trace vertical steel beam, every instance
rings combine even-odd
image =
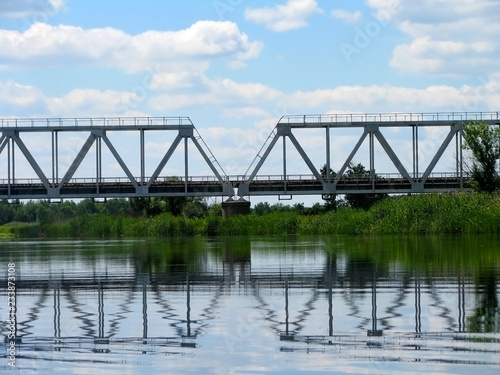
[[[185,170],[184,183],[185,193],[189,192],[188,191],[188,185],[189,171],[188,164],[189,166],[188,153],[188,137],[184,137],[184,166]]]
[[[370,177],[373,191],[375,188],[375,176],[374,155],[374,136],[373,131],[369,131],[369,148],[370,168]]]
[[[419,171],[419,155],[418,146],[419,142],[418,137],[419,137],[418,132],[418,124],[417,126],[416,124],[412,126],[412,146],[413,168],[413,177],[415,181],[418,179]]]
[[[326,179],[329,183],[330,182],[331,174],[330,169],[331,171],[331,153],[330,146],[331,148],[330,141],[330,124],[328,123],[326,127]]]
[[[101,140],[101,136],[97,136],[96,139],[96,192],[99,196],[99,188],[101,180],[102,174],[102,165]]]
[[[4,134],[3,133],[0,139],[0,154],[2,153],[6,146],[7,146],[7,158],[8,164],[7,162],[8,173],[7,171],[8,177],[7,183],[8,187],[8,195],[10,195],[10,137],[8,137]]]
[[[459,148],[460,168],[460,188],[462,189],[464,184],[464,180],[463,171],[464,170],[463,165],[463,127],[462,127],[459,132],[460,133],[459,138]]]
[[[287,191],[287,176],[286,150],[286,137],[287,136],[283,135],[283,177],[284,189],[284,193],[288,192]]]
[[[52,187],[56,187],[57,185],[59,176],[58,175],[59,171],[58,154],[58,131],[54,129],[51,133],[52,137]]]
[[[144,128],[141,128],[140,131],[140,173],[141,175],[140,180],[140,184],[144,186],[145,180],[145,139]]]
[[[11,179],[11,146],[12,140],[13,139],[9,138],[6,140],[8,141],[7,150],[7,156],[8,160],[7,164],[8,174],[7,172],[8,182],[8,194],[10,197],[11,193],[11,184],[12,186]]]
[[[11,149],[11,153],[12,167],[11,165],[12,171],[12,181],[14,185],[15,183],[15,141],[12,137],[11,143],[12,145]]]
[[[456,176],[460,176],[460,170],[459,149],[459,137],[460,135],[458,131],[455,136],[455,147],[456,171]]]

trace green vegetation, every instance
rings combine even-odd
[[[497,163],[500,158],[500,127],[494,127],[479,121],[474,121],[464,126],[464,148],[471,151],[472,155],[472,164],[470,168],[476,190],[481,191],[492,192],[500,189],[500,178],[496,170]]]
[[[220,205],[207,206],[201,215],[190,215],[190,210],[176,216],[166,211],[152,216],[131,208],[131,202],[123,200],[111,200],[105,203],[97,203],[87,200],[78,203],[70,202],[51,204],[46,202],[10,203],[0,203],[0,217],[14,217],[16,222],[0,226],[0,238],[22,237],[77,238],[148,237],[270,235],[320,235],[333,234],[356,235],[389,234],[451,234],[500,233],[500,195],[483,193],[457,193],[453,194],[427,194],[386,198],[378,201],[366,210],[343,206],[335,210],[328,210],[328,205],[316,204],[308,209],[302,204],[287,206],[280,204],[270,205],[266,203],[257,204],[250,215],[226,219],[220,217]],[[71,208],[74,214],[67,212]]]
[[[381,193],[367,194],[352,193],[354,194],[345,194],[345,200],[349,206],[353,208],[368,209],[377,202],[384,198],[385,198],[389,195]],[[350,163],[350,164],[344,175],[349,179],[364,179],[372,177],[371,172],[364,167],[361,163],[356,164]],[[378,178],[374,174],[373,178]]]

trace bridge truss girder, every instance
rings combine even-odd
[[[463,126],[471,121],[479,120],[491,125],[500,125],[499,112],[486,114],[468,113],[446,114],[428,114],[350,115],[288,116],[282,117],[247,170],[242,181],[238,186],[238,196],[261,195],[276,195],[281,196],[321,194],[326,198],[336,194],[357,193],[417,193],[461,190],[468,189],[469,178],[464,170],[463,141]],[[331,130],[341,128],[363,128],[362,133],[351,152],[335,175],[331,176]],[[319,129],[325,129],[325,159],[326,175],[322,176],[294,134],[293,129]],[[430,162],[424,171],[420,173],[419,146],[419,129],[432,126],[449,127],[448,133],[432,157]],[[383,134],[383,130],[394,127],[412,128],[412,170],[407,170]],[[256,179],[259,171],[280,139],[283,143],[282,156],[282,181],[272,183]],[[368,137],[370,178],[346,178],[345,173],[359,149]],[[307,180],[295,180],[289,177],[287,165],[287,151],[286,144],[287,138],[294,147],[314,177]],[[381,178],[375,174],[375,139],[379,143],[386,155],[398,171],[400,176],[394,179]],[[455,141],[455,158],[456,162],[454,176],[445,178],[434,178],[432,174],[436,166],[454,139]]]
[[[46,126],[30,123],[26,125],[18,119],[13,127],[10,122],[6,127],[2,119],[0,142],[0,155],[5,152],[7,160],[7,176],[0,185],[0,199],[49,199],[82,198],[133,197],[169,196],[230,196],[234,194],[233,187],[219,164],[191,122],[188,118],[123,118],[121,119],[78,119],[36,120],[47,124]],[[107,132],[134,131],[139,133],[140,151],[137,157],[140,161],[140,176],[134,176],[107,134]],[[177,132],[176,137],[164,155],[151,176],[146,176],[146,155],[145,132],[168,131]],[[51,176],[44,172],[23,140],[22,134],[48,132],[51,136]],[[60,167],[59,152],[59,136],[60,132],[76,132],[89,135],[63,176],[59,176]],[[213,173],[213,179],[209,181],[193,181],[189,174],[189,143],[193,144]],[[184,144],[184,173],[182,177],[160,181],[160,174],[180,144]],[[73,177],[92,147],[95,147],[95,178],[90,182],[79,183],[74,181]],[[111,182],[103,169],[102,160],[103,142],[126,176],[118,182]],[[24,184],[16,178],[16,148],[20,151],[38,178]]]

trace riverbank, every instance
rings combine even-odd
[[[356,235],[393,234],[453,234],[500,233],[500,194],[460,193],[458,194],[433,194],[393,197],[382,200],[366,211],[342,207],[337,210],[318,215],[300,215],[294,212],[278,212],[262,215],[253,214],[226,219],[216,216],[190,219],[165,213],[152,217],[135,217],[89,214],[60,223],[41,225],[34,224],[2,226],[0,232],[4,238],[31,238],[35,237],[58,238],[166,237],[189,236],[294,235],[312,235],[333,234]]]

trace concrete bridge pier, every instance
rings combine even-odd
[[[234,216],[250,214],[250,202],[241,197],[236,200],[232,198],[227,199],[226,201],[222,202],[221,206],[222,210],[222,217],[225,218],[236,217]]]

